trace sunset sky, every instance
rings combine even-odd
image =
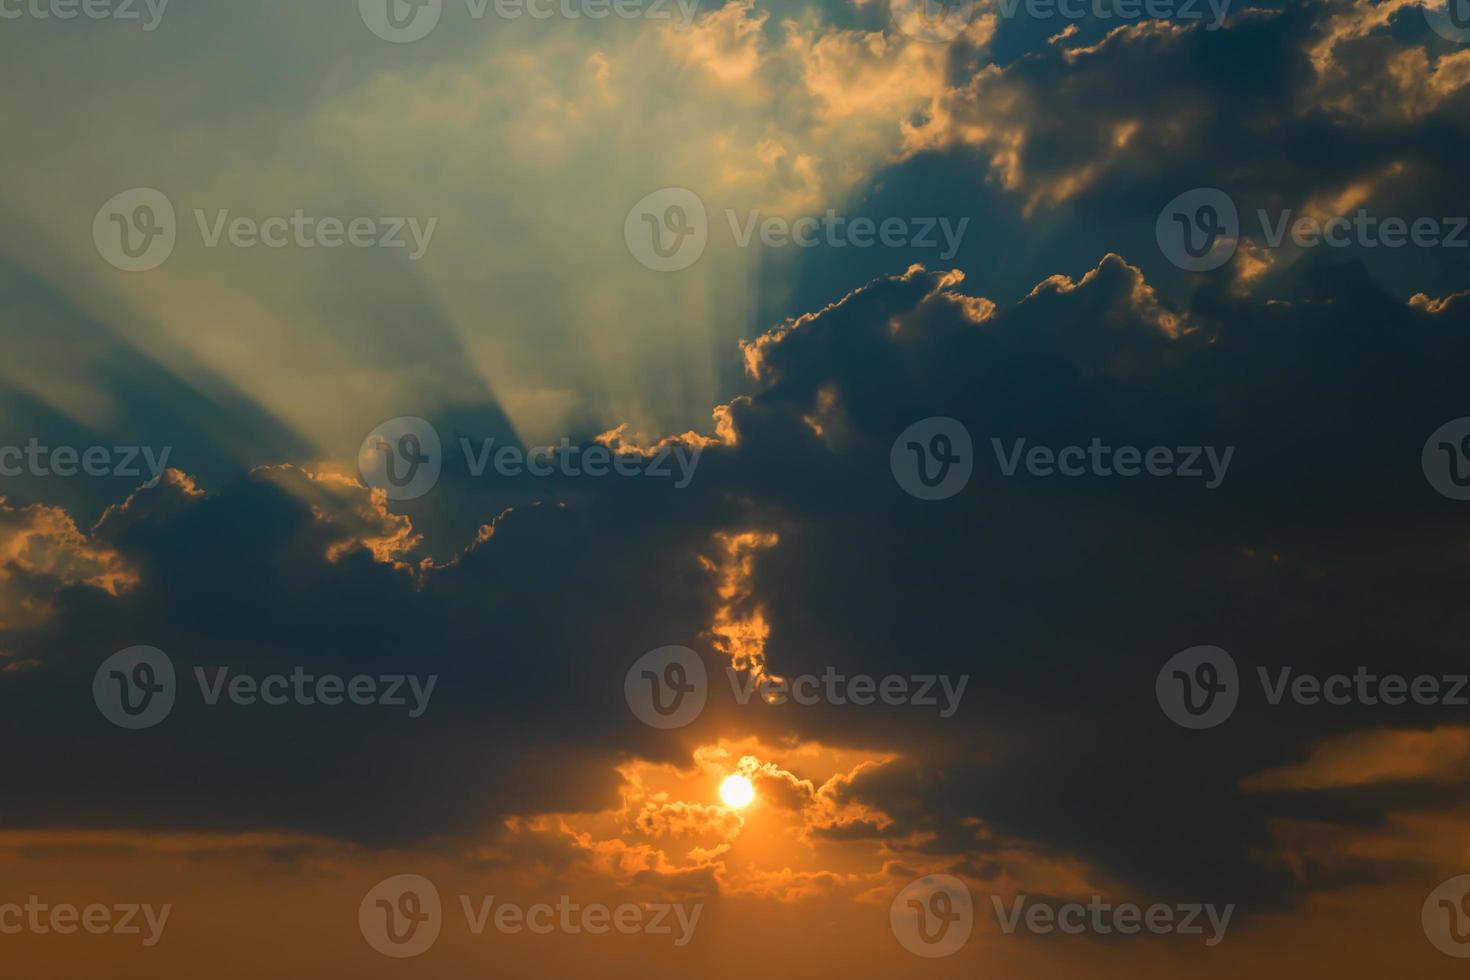
[[[1470,87],[1470,0],[976,0],[0,0],[0,735],[0,976],[22,978],[893,978],[1432,978],[1464,976],[1470,945]]]

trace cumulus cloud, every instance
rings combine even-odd
[[[58,508],[36,505],[19,508],[8,505],[4,497],[0,497],[0,630],[34,628],[52,616],[59,591],[82,585],[116,598],[137,583],[136,573],[119,553],[81,531],[71,517]]]

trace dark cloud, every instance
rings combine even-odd
[[[550,484],[543,504],[512,507],[454,561],[425,571],[406,562],[396,520],[362,490],[273,469],[201,494],[174,478],[106,516],[91,538],[137,569],[139,583],[117,596],[74,582],[59,591],[55,616],[2,637],[5,648],[40,665],[0,683],[6,726],[31,747],[11,763],[6,824],[297,830],[388,843],[486,831],[498,815],[607,806],[617,760],[631,754],[681,761],[699,740],[743,729],[902,753],[904,761],[859,774],[841,794],[893,817],[885,839],[931,833],[924,851],[983,859],[993,846],[977,829],[1083,859],[1155,893],[1257,905],[1291,894],[1273,867],[1247,856],[1269,846],[1268,819],[1286,811],[1351,822],[1373,821],[1394,807],[1464,799],[1464,786],[1316,796],[1306,804],[1239,790],[1245,776],[1300,761],[1321,738],[1367,727],[1445,723],[1454,713],[1431,708],[1270,708],[1248,696],[1226,727],[1196,734],[1173,727],[1154,703],[1154,675],[1174,651],[1205,642],[1230,649],[1246,674],[1263,664],[1323,672],[1363,666],[1412,674],[1453,670],[1464,619],[1452,598],[1466,572],[1461,510],[1428,487],[1418,465],[1422,440],[1461,410],[1465,304],[1432,314],[1396,301],[1351,267],[1322,275],[1316,300],[1274,305],[1207,288],[1186,308],[1171,308],[1124,260],[1110,256],[1083,280],[1043,282],[1028,300],[999,310],[964,295],[958,278],[918,270],[872,283],[819,313],[782,326],[747,352],[760,381],[727,411],[737,441],[707,448],[690,489],[633,479]],[[752,555],[750,592],[772,629],[766,653],[774,673],[970,674],[962,709],[948,720],[920,707],[734,705],[710,642],[718,578],[698,559],[717,555],[716,534],[773,531],[780,541]],[[431,709],[418,720],[394,709],[203,706],[190,672],[232,670],[439,674]],[[1225,482],[1210,491],[1199,480],[1002,477],[989,440],[1085,445],[1095,437],[1111,445],[1236,447]],[[673,642],[700,646],[713,670],[711,709],[686,733],[644,729],[621,702],[622,674],[641,652]],[[91,674],[107,654],[142,642],[170,652],[188,691],[163,726],[122,736],[90,704]],[[976,444],[975,477],[959,497],[932,504],[907,496],[889,475],[889,445],[912,421],[936,414],[964,421]],[[878,832],[856,824],[829,831],[844,838]]]
[[[912,121],[914,156],[874,178],[861,206],[896,213],[929,213],[943,199],[939,213],[972,218],[971,231],[954,263],[986,294],[1007,301],[1058,269],[1078,274],[1107,250],[1126,254],[1160,289],[1185,296],[1194,284],[1160,254],[1154,239],[1154,220],[1173,197],[1196,187],[1218,187],[1235,199],[1244,235],[1261,244],[1261,208],[1275,221],[1289,208],[1294,217],[1345,199],[1379,217],[1442,218],[1470,213],[1459,172],[1470,120],[1464,51],[1431,31],[1418,5],[1312,2],[1277,5],[1232,5],[1226,28],[1211,31],[1194,22],[1087,20],[1073,36],[1051,42],[1032,36],[1039,22],[1057,34],[1064,22],[1002,17],[994,47],[1012,54],[955,58],[959,77],[928,113]],[[1462,288],[1467,265],[1466,249],[1409,247],[1338,249],[1330,261],[1362,259],[1389,290],[1401,298]],[[1299,256],[1288,241],[1262,286],[1276,296],[1291,289]],[[810,274],[830,281],[831,266]]]

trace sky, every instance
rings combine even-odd
[[[1470,407],[1470,4],[1463,0],[723,0],[0,0],[0,734],[0,965],[23,978],[315,978],[617,977],[1432,978],[1462,975],[1470,949]]]

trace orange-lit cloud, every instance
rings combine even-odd
[[[1317,744],[1305,762],[1251,776],[1242,782],[1242,788],[1249,792],[1280,790],[1317,790],[1415,782],[1458,783],[1470,776],[1470,726],[1441,726],[1425,730],[1380,729],[1335,737]]]

